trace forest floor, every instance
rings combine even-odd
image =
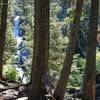
[[[6,80],[8,79],[0,79],[0,100],[28,100],[29,86],[31,85],[27,84],[22,84],[17,82]],[[69,90],[69,94],[75,93],[76,90],[74,89],[69,89],[68,92]],[[68,94],[66,98],[65,96],[65,100],[73,100],[73,99],[70,99],[73,97],[68,98]],[[81,99],[76,99],[74,98],[74,100],[78,100],[79,100]],[[80,96],[80,93],[78,90],[79,94]]]
[[[28,91],[29,89],[27,84],[22,84],[15,82],[6,80],[4,81],[5,80],[0,80],[0,100],[28,100],[27,93],[28,95]]]

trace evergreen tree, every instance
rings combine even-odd
[[[73,24],[69,40],[69,44],[67,48],[66,54],[63,67],[61,73],[58,83],[56,89],[54,93],[54,97],[58,100],[63,100],[64,98],[64,94],[66,89],[66,85],[67,85],[70,72],[72,62],[75,48],[76,41],[78,30],[79,32],[80,24],[80,20],[82,9],[83,4],[83,0],[77,0],[76,10],[75,13],[74,17]]]
[[[30,90],[29,99],[30,100],[45,100],[45,95],[47,92],[46,86],[47,82],[45,81],[47,81],[48,73],[48,60],[49,44],[49,0],[35,0],[35,17],[34,15],[35,20],[34,33],[34,51],[33,58],[32,73],[32,86]]]
[[[0,23],[1,21],[1,8],[2,0],[0,0]]]
[[[95,82],[96,66],[96,40],[97,34],[98,20],[98,16],[99,4],[99,0],[91,0],[91,6],[90,21],[89,27],[88,40],[88,45],[87,52],[86,65],[84,77],[83,90],[83,100],[95,100]]]
[[[0,77],[2,77],[3,61],[4,48],[5,46],[4,47],[5,44],[6,30],[7,24],[7,12],[8,4],[8,0],[3,0],[2,4],[3,2],[2,7],[1,20],[0,33]]]

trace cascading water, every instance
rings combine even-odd
[[[24,40],[25,40],[24,36],[25,34],[25,30],[21,28],[21,24],[25,21],[21,20],[21,14],[20,16],[21,12],[20,12],[15,9],[14,10],[15,15],[14,18],[14,28],[13,26],[14,33],[13,31],[14,35],[14,38],[16,42],[16,51],[17,61],[17,65],[16,69],[20,78],[20,81],[24,83],[27,83],[28,79],[28,78],[25,74],[27,71],[25,64],[25,63],[27,60],[30,53],[26,46],[25,45]],[[20,3],[18,2],[21,2],[16,0],[16,4]]]

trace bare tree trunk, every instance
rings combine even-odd
[[[83,0],[77,0],[77,2],[75,14],[72,28],[70,36],[69,44],[67,48],[65,59],[64,64],[62,69],[60,78],[57,85],[56,89],[54,93],[54,97],[58,100],[63,100],[64,99],[64,95],[65,91],[67,85],[70,72],[72,62],[75,48],[77,34],[80,28],[80,20],[83,4]]]
[[[83,89],[83,95],[82,99],[85,100],[95,100],[95,79],[96,75],[95,77],[96,72],[95,74],[96,70],[96,40],[97,34],[98,18],[99,4],[99,0],[91,0],[91,6],[90,21],[89,29],[88,38],[88,45],[87,52],[86,65],[84,78]]]
[[[2,0],[0,0],[0,24],[1,22],[1,6]]]
[[[99,3],[99,20],[98,18],[99,22],[98,21],[99,25],[100,27],[100,0]]]
[[[2,77],[3,61],[3,55],[4,51],[5,39],[6,34],[7,20],[7,12],[8,4],[8,0],[3,0],[2,3],[3,3],[2,6],[1,19],[0,33],[0,77]]]
[[[45,84],[48,72],[48,60],[49,44],[49,0],[35,0],[35,23],[34,38],[34,53],[33,58],[32,73],[32,86],[30,90],[29,96],[29,100],[45,100],[45,95],[47,92]]]

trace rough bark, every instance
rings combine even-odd
[[[30,90],[29,96],[29,100],[45,100],[45,95],[47,92],[45,85],[46,78],[48,73],[48,60],[49,44],[49,0],[35,0],[35,23],[34,38],[34,53],[33,58],[32,73],[32,86]]]
[[[72,29],[70,35],[69,45],[68,45],[65,58],[63,67],[61,73],[61,75],[58,82],[56,89],[54,93],[54,97],[58,100],[63,100],[64,99],[64,95],[65,91],[67,85],[70,72],[72,62],[75,48],[77,34],[79,30],[80,26],[80,20],[83,4],[83,0],[77,0],[76,10],[75,13],[73,23]]]
[[[0,0],[0,23],[1,21],[1,5],[2,1]]]
[[[1,19],[0,33],[0,78],[2,76],[3,62],[3,55],[4,51],[5,39],[6,34],[7,20],[7,12],[8,4],[8,0],[3,0],[2,2],[2,6]]]
[[[99,2],[99,18],[98,21],[99,19],[98,23],[100,27],[100,0]]]
[[[87,52],[86,65],[84,78],[83,89],[83,95],[82,97],[84,97],[81,99],[86,100],[95,100],[95,79],[96,75],[95,77],[96,67],[96,40],[97,34],[98,18],[98,14],[99,4],[99,0],[91,0],[91,6],[90,21],[89,29],[88,38],[88,45]]]

